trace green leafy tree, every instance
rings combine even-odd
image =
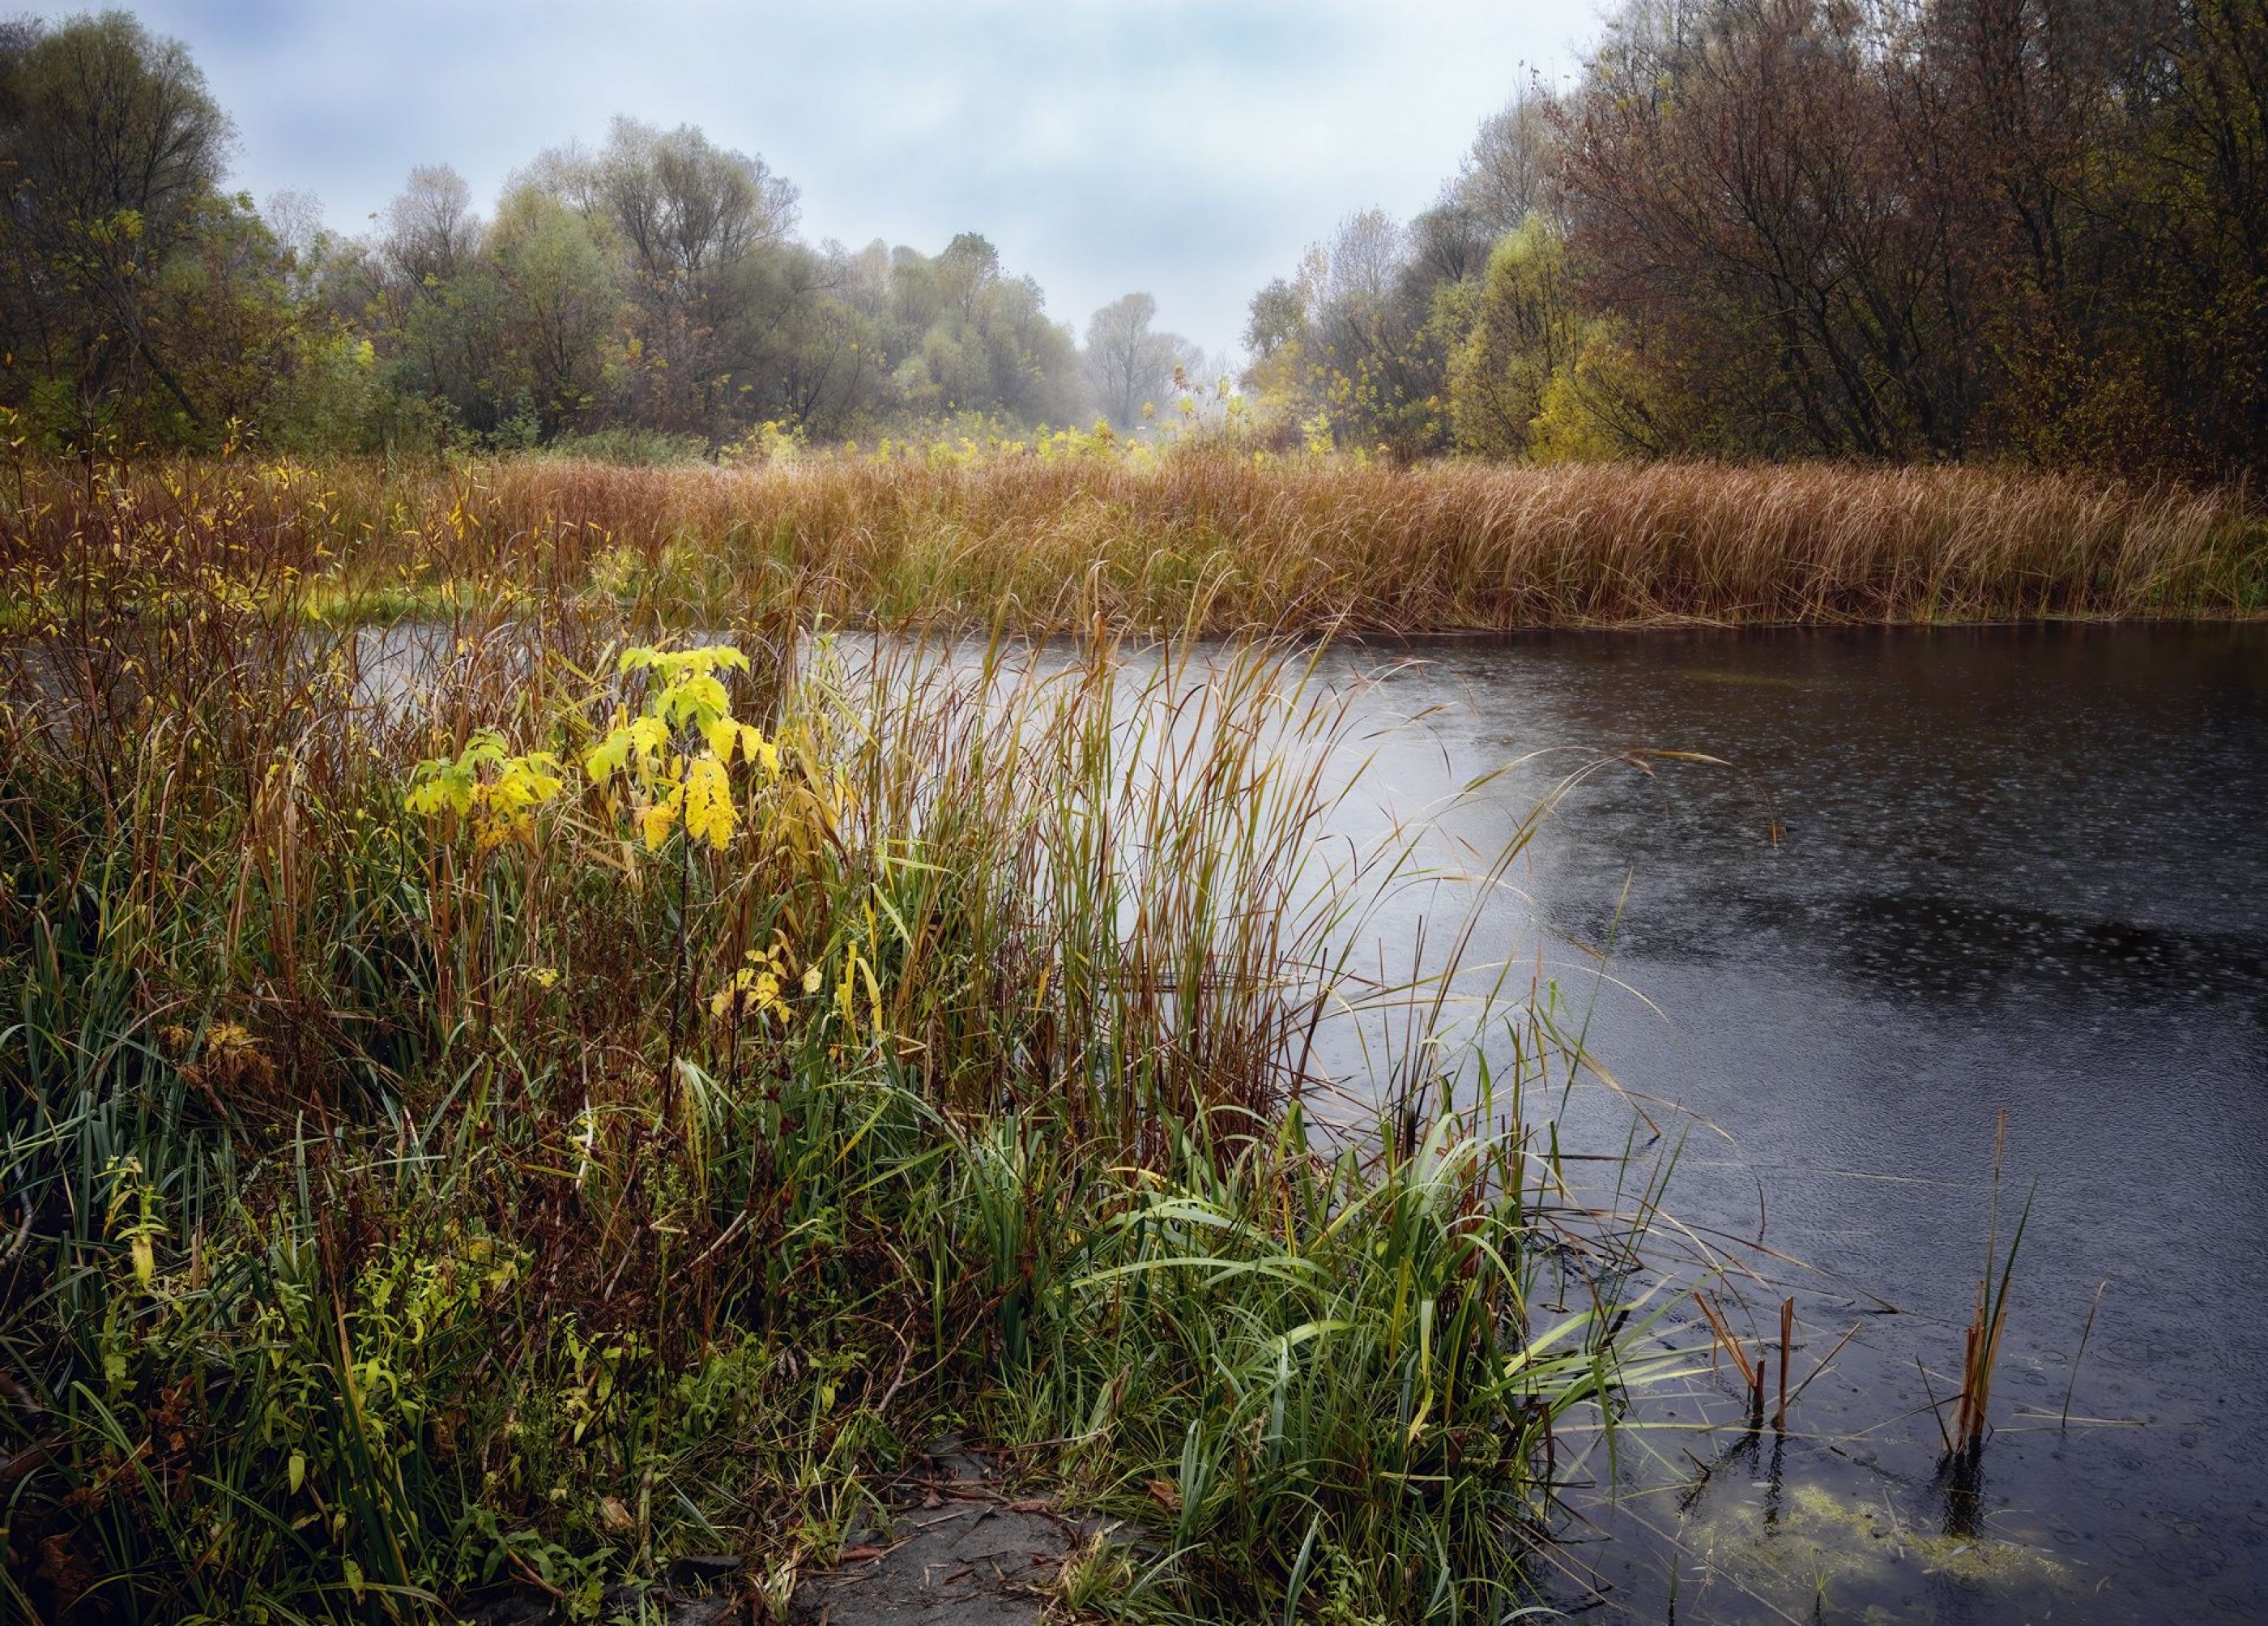
[[[217,192],[232,130],[182,45],[151,35],[127,13],[114,11],[52,26],[18,22],[0,34],[0,393],[11,405],[30,405],[47,432],[74,440],[109,433],[210,439],[225,433],[228,417],[257,405],[257,391],[217,351],[276,291],[274,245],[240,204]],[[249,336],[254,362],[269,341],[265,331]],[[214,293],[225,309],[201,305],[197,290]]]
[[[584,216],[543,191],[522,186],[504,198],[489,237],[488,251],[504,298],[501,309],[502,388],[512,397],[531,403],[546,439],[586,422],[599,406],[607,386],[607,361],[620,331],[624,294],[617,250],[605,221]]]
[[[1533,426],[1554,374],[1574,365],[1581,337],[1582,321],[1566,274],[1565,242],[1541,216],[1532,215],[1492,249],[1468,331],[1456,351],[1450,369],[1450,393],[1457,441],[1462,449],[1487,456],[1518,457],[1528,452]]]

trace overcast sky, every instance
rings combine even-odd
[[[1354,209],[1378,204],[1404,219],[1430,202],[1484,115],[1504,103],[1531,67],[1556,80],[1595,30],[1594,1],[1149,0],[1145,4],[809,0],[800,5],[680,0],[149,0],[131,7],[153,30],[187,41],[239,134],[232,184],[262,199],[279,188],[314,191],[333,229],[363,231],[416,163],[449,162],[467,176],[485,211],[509,173],[548,144],[601,141],[611,115],[699,126],[721,144],[760,154],[801,188],[803,235],[858,245],[879,236],[935,252],[958,230],[980,230],[998,246],[1008,270],[1038,277],[1053,315],[1081,329],[1096,306],[1138,287],[1158,297],[1160,322],[1213,350],[1233,350],[1249,294]]]

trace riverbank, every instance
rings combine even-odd
[[[127,1618],[416,1618],[519,1588],[578,1609],[688,1554],[733,1553],[766,1608],[867,1533],[912,1450],[954,1431],[999,1450],[1010,1483],[1149,1530],[1160,1555],[1089,1554],[1061,1596],[1150,1618],[1462,1617],[1531,1601],[1568,1485],[1611,1483],[1602,1452],[1645,1386],[1714,1348],[1680,1293],[1725,1260],[1668,1253],[1662,1237],[1750,1236],[1747,1199],[1701,1227],[1660,1224],[1661,1179],[1680,1145],[1602,1083],[1579,1125],[1561,1107],[1593,1016],[1560,1005],[1561,948],[1617,939],[1620,914],[1565,913],[1550,955],[1503,958],[1502,917],[1565,767],[1504,762],[1536,719],[1532,691],[1434,795],[1426,778],[1455,753],[1392,731],[1520,663],[1497,659],[1369,713],[1313,637],[1133,646],[1090,617],[1036,658],[1020,639],[811,639],[839,579],[782,565],[776,595],[664,592],[635,539],[557,516],[508,532],[509,500],[620,478],[681,493],[853,490],[859,470],[637,471],[521,463],[408,476],[391,533],[352,481],[218,463],[100,477],[62,508],[51,483],[9,568],[39,610],[0,650],[0,943],[16,999],[0,1046],[0,1308],[11,1602],[49,1618],[103,1605]],[[1984,689],[1957,681],[1941,728],[1889,681],[1834,697],[1808,669],[1717,669],[1679,654],[1697,631],[1655,640],[1533,639],[1668,662],[1630,691],[1685,704],[1640,726],[1583,699],[1544,743],[1716,745],[1678,732],[1694,694],[1793,698],[1852,751],[1921,727],[1936,780]],[[1173,489],[1171,470],[923,469],[934,493]],[[1454,862],[1422,850],[1424,817],[1341,811],[1412,795],[1450,819]],[[1879,948],[1905,915],[1862,898],[1833,941]],[[1352,467],[1299,473],[1318,489],[1447,477]],[[943,584],[900,621],[965,625]],[[383,605],[445,614],[379,632],[354,624]],[[1499,913],[1470,941],[1453,921],[1459,895]],[[1973,835],[1929,839],[1930,876]],[[1347,950],[1410,951],[1397,977]],[[686,664],[688,638],[734,651]],[[690,556],[654,530],[657,566]]]
[[[7,652],[0,729],[0,928],[14,1000],[0,1060],[10,1247],[1,1273],[7,1585],[37,1619],[423,1619],[530,1588],[585,1619],[614,1585],[689,1553],[740,1556],[760,1608],[858,1542],[911,1448],[961,1429],[1082,1508],[1137,1519],[1167,1556],[1082,1561],[1064,1587],[1158,1617],[1479,1614],[1528,1596],[1527,1558],[1638,1382],[1673,1362],[1675,1297],[1633,1272],[1656,1193],[1642,1174],[1611,1208],[1572,1196],[1547,1109],[1576,1071],[1537,989],[1504,985],[1477,1008],[1362,975],[1323,950],[1403,872],[1393,843],[1344,858],[1315,842],[1345,716],[1299,648],[1267,644],[1127,663],[1107,639],[1053,668],[898,644],[860,668],[800,639],[642,649],[625,625],[563,597],[534,621],[460,618],[370,685],[357,635],[304,614],[288,575],[252,594],[185,573],[181,614],[110,614]],[[1353,1009],[1398,1034],[1363,1078],[1330,1081],[1309,1060],[1317,1023]],[[1335,1142],[1308,1110],[1334,1081],[1375,1104]],[[1522,1059],[1473,1071],[1472,1028],[1504,1036]]]
[[[1098,623],[1129,631],[1423,633],[1544,626],[1968,622],[2065,617],[2233,617],[2268,613],[2268,511],[2249,492],[2004,469],[1610,463],[1546,469],[1116,452],[1076,455],[813,455],[796,462],[637,468],[535,458],[395,466],[352,462],[310,467],[240,457],[97,469],[18,464],[19,536],[0,589],[16,626],[66,617],[91,590],[103,607],[159,613],[185,581],[211,577],[255,598],[291,581],[292,600],[312,616],[359,622],[575,596],[652,624],[722,625],[786,618],[852,625],[994,625],[1026,632]]]

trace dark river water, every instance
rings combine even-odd
[[[1702,751],[1730,764],[1610,768],[1572,792],[1515,871],[1528,901],[1501,913],[1502,952],[1541,960],[1623,1088],[1679,1104],[1688,1115],[1669,1208],[1786,1255],[1741,1293],[1775,1329],[1780,1297],[1797,1299],[1799,1381],[1850,1327],[1859,1331],[1793,1408],[1786,1435],[1742,1436],[1729,1386],[1703,1379],[1646,1407],[1622,1462],[1623,1497],[1602,1500],[1563,1549],[1563,1603],[1596,1602],[1592,1618],[2148,1621],[2268,1617],[2268,628],[2058,628],[1585,634],[1334,652],[1332,671],[1361,676],[1358,740],[1376,756],[1339,819],[1355,834],[1422,815],[1477,854],[1503,842],[1553,777],[1593,754],[1640,749]],[[2002,1239],[2032,1190],[1980,1474],[1948,1477],[1928,1400],[1958,1390],[1961,1346],[1984,1256],[1995,1120],[2007,1112]],[[1553,747],[1578,747],[1469,788],[1491,769]]]

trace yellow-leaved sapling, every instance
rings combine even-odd
[[[779,748],[761,729],[734,719],[723,673],[748,669],[747,656],[730,645],[711,645],[680,650],[634,647],[621,656],[620,673],[646,675],[646,696],[637,715],[618,707],[607,735],[584,758],[584,766],[617,821],[627,809],[645,853],[659,854],[676,831],[685,838],[678,849],[677,953],[671,1005],[670,1052],[676,1054],[683,989],[691,967],[688,931],[693,853],[698,847],[720,854],[729,850],[740,822],[730,772],[737,760],[772,778],[780,771]],[[756,992],[752,973],[747,987],[726,990],[728,1009],[735,994]]]
[[[747,656],[731,646],[716,644],[676,652],[639,647],[624,652],[619,666],[624,675],[641,670],[650,675],[646,701],[635,717],[618,710],[608,735],[585,756],[584,765],[593,782],[610,794],[616,782],[628,784],[632,812],[645,851],[659,853],[673,831],[681,828],[688,839],[720,853],[727,848],[740,824],[728,771],[736,758],[777,774],[778,748],[758,729],[731,717],[729,695],[719,671],[747,669]]]

